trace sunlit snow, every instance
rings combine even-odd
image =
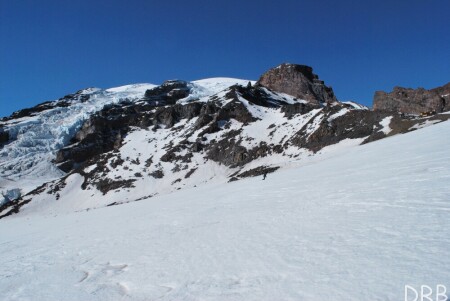
[[[450,247],[450,139],[450,121],[363,145],[310,164],[285,169],[269,175],[266,180],[251,178],[227,184],[210,184],[127,204],[74,213],[64,207],[72,204],[61,202],[51,216],[28,211],[0,220],[0,251],[2,255],[0,293],[0,300],[397,300],[404,300],[404,288],[406,284],[416,287],[425,284],[431,287],[441,284],[449,286],[450,256],[446,256]],[[74,175],[68,180],[67,193],[78,186],[79,176]]]

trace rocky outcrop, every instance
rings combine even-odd
[[[55,161],[61,170],[68,172],[75,168],[80,164],[97,155],[110,151],[119,147],[123,137],[126,133],[130,125],[138,124],[140,120],[136,117],[137,113],[130,107],[124,107],[119,105],[115,105],[104,109],[92,116],[85,122],[80,130],[76,134],[69,145],[58,151]]]
[[[177,104],[172,106],[166,107],[158,107],[153,115],[149,116],[152,120],[152,124],[157,127],[159,125],[163,125],[167,127],[171,127],[180,120],[184,118],[190,119],[199,115],[202,105],[198,103],[193,102],[185,105]]]
[[[444,101],[444,107],[443,111],[449,111],[450,109],[450,82],[446,84],[446,85],[432,89],[430,91],[435,93],[442,97]]]
[[[269,174],[267,173],[272,173],[279,169],[279,167],[278,166],[272,167],[263,165],[243,172],[241,173],[237,172],[237,173],[231,175],[230,178],[229,182],[237,181],[237,180],[249,177],[254,177]]]
[[[66,107],[70,105],[68,102],[64,101],[59,101],[55,102],[45,102],[35,106],[31,108],[22,109],[12,113],[11,116],[2,118],[2,121],[12,120],[14,119],[31,116],[35,115],[43,111],[45,111],[55,107]]]
[[[83,163],[96,156],[120,148],[123,139],[131,129],[131,127],[147,128],[152,126],[155,131],[160,127],[172,128],[176,123],[185,118],[190,119],[200,115],[202,104],[194,102],[183,105],[179,104],[154,108],[149,108],[141,104],[130,104],[125,106],[121,104],[108,106],[90,117],[83,125],[72,140],[70,144],[58,151],[55,161],[61,170],[68,172],[78,167]]]
[[[71,105],[71,102],[78,100],[81,102],[84,102],[88,100],[90,96],[86,92],[94,88],[87,88],[89,89],[80,90],[75,93],[67,95],[61,98],[56,101],[47,101],[39,104],[33,107],[29,108],[22,109],[12,113],[11,116],[1,118],[1,121],[6,121],[26,117],[37,115],[41,112],[46,111],[53,108],[62,107],[67,107]]]
[[[177,80],[168,80],[161,85],[154,88],[146,91],[144,100],[145,100],[151,105],[157,106],[175,104],[179,100],[188,96],[190,91],[187,81]]]
[[[313,73],[313,69],[311,67],[303,65],[289,64],[286,63],[274,68],[263,74],[258,81],[257,85],[263,86],[274,91],[288,94],[300,99],[307,100],[308,102],[317,104],[322,103],[329,103],[337,100],[331,87],[326,86],[323,81],[319,79],[317,75]]]
[[[282,106],[281,111],[283,113],[286,118],[290,119],[294,116],[298,114],[305,114],[311,111],[311,110],[320,108],[320,104],[312,104],[296,103],[294,104],[290,104]]]
[[[316,152],[327,146],[337,143],[345,139],[351,139],[364,138],[372,141],[387,137],[384,133],[380,131],[383,127],[380,123],[383,119],[392,115],[388,112],[377,112],[366,110],[352,110],[340,116],[332,118],[337,114],[346,106],[344,105],[327,106],[318,114],[314,116],[312,120],[296,133],[289,142],[301,148],[305,148],[310,150]],[[311,131],[311,124],[316,124],[314,131]]]
[[[429,112],[437,112],[437,113],[450,110],[450,82],[447,85],[437,88],[429,90],[422,88],[415,89],[399,87],[394,87],[393,91],[389,93],[382,91],[377,91],[374,96],[373,105],[374,110],[378,110],[392,111],[410,114],[419,114]]]

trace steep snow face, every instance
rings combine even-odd
[[[0,300],[65,300],[69,295],[71,300],[385,300],[404,300],[404,288],[406,284],[419,289],[422,284],[432,287],[442,283],[449,291],[450,241],[450,152],[450,121],[350,149],[335,157],[271,174],[263,182],[261,177],[246,179],[224,185],[220,184],[206,185],[123,205],[81,212],[42,217],[29,213],[0,220],[0,253],[2,257],[0,291]],[[69,190],[77,189],[80,176],[72,175],[66,186]]]
[[[114,104],[124,101],[136,101],[142,99],[146,90],[157,86],[150,84],[134,84],[104,90],[96,88],[92,88],[80,91],[68,98],[64,98],[50,103],[50,108],[26,117],[12,119],[0,123],[4,130],[9,133],[10,141],[0,149],[0,190],[5,195],[9,189],[21,188],[23,194],[48,181],[61,177],[64,173],[52,163],[57,151],[67,144],[90,115],[100,110],[106,105]],[[191,94],[188,98],[199,98],[209,96],[235,84],[247,83],[249,81],[229,78],[213,78],[190,82]],[[5,201],[0,195],[0,203]]]

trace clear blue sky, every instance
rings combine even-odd
[[[53,100],[82,88],[94,86],[104,88],[139,82],[160,83],[165,80],[176,78],[190,80],[220,76],[256,79],[266,70],[283,62],[311,65],[324,81],[333,87],[339,100],[351,100],[370,105],[375,90],[391,90],[395,85],[431,88],[450,82],[450,0],[381,0],[375,1],[353,0],[308,0],[247,1],[177,0],[166,1],[70,0],[0,0],[0,116],[8,115],[13,111],[48,100]]]

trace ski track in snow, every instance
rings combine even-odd
[[[23,214],[0,220],[0,251],[2,258],[0,269],[0,300],[404,300],[404,284],[416,286],[443,284],[450,288],[450,256],[446,256],[450,247],[450,139],[450,121],[354,148],[342,154],[307,166],[283,170],[269,175],[264,182],[259,177],[226,184],[211,184],[137,202],[95,210],[49,216]]]

